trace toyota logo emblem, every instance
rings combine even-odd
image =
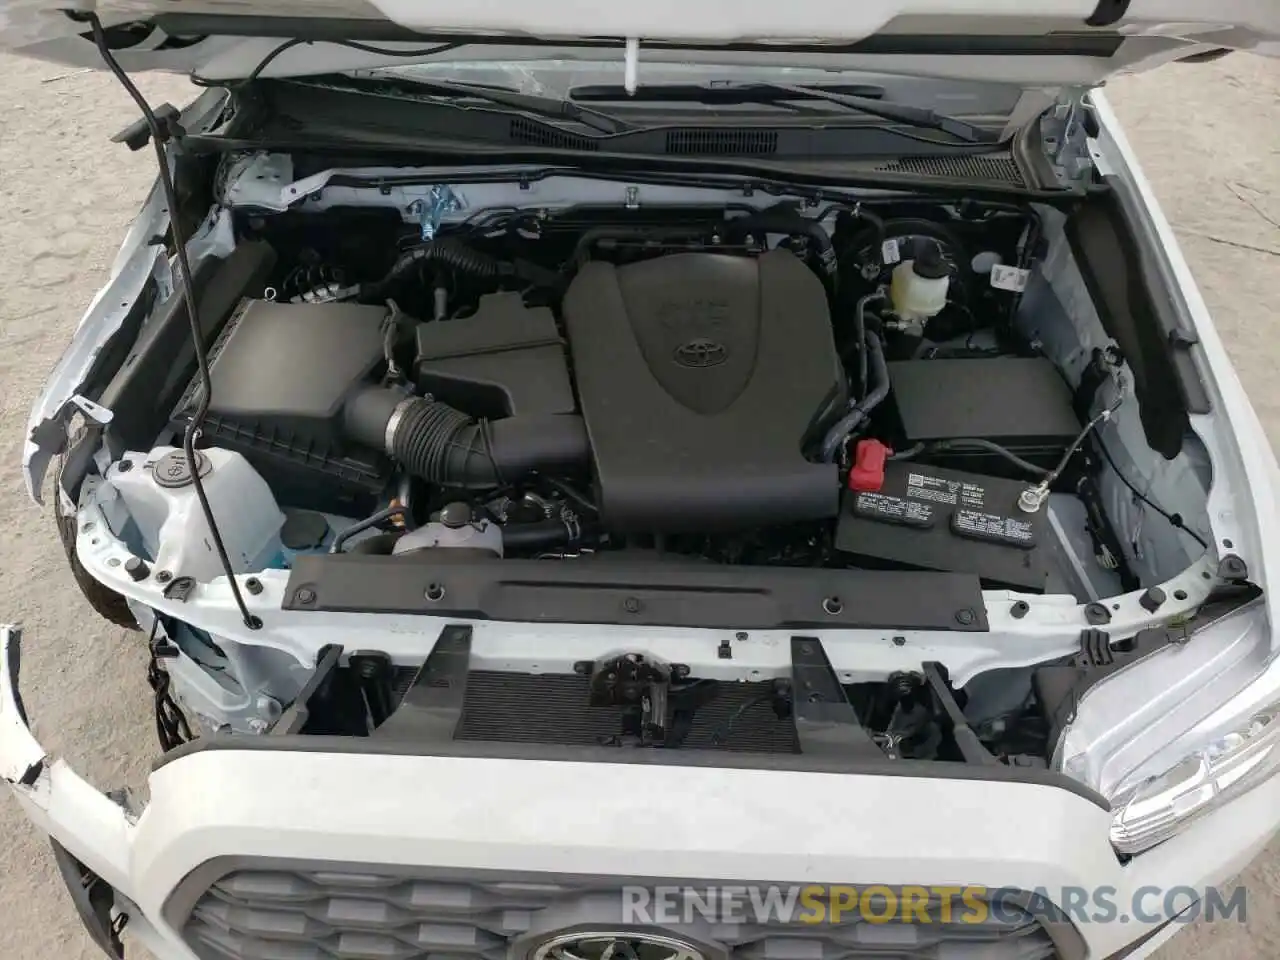
[[[581,932],[557,936],[541,944],[533,953],[531,960],[706,960],[705,954],[693,944],[684,940],[659,934],[619,932]]]
[[[679,365],[692,368],[703,368],[715,366],[724,362],[728,357],[728,350],[724,345],[705,338],[699,338],[683,344],[676,349],[674,355],[675,360]]]

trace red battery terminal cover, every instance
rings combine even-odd
[[[848,475],[848,489],[857,492],[879,492],[885,481],[885,465],[889,456],[893,453],[891,448],[876,439],[862,439],[856,443],[854,463]]]

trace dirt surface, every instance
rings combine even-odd
[[[104,76],[0,56],[0,350],[0,594],[0,620],[18,621],[25,629],[22,681],[28,708],[39,740],[104,789],[126,784],[145,789],[146,770],[156,751],[141,639],[97,620],[75,589],[49,514],[28,501],[19,470],[28,407],[93,294],[104,282],[124,230],[154,178],[151,151],[132,153],[106,140],[136,115],[124,92]],[[1280,386],[1275,327],[1280,296],[1280,64],[1237,55],[1216,64],[1174,67],[1114,84],[1111,94],[1274,444],[1280,441]],[[12,798],[0,790],[0,957],[4,960],[88,960],[102,956],[84,934],[44,840],[28,825]],[[1247,923],[1195,926],[1158,954],[1161,960],[1239,960],[1280,957],[1280,847],[1274,846],[1243,875],[1250,892]],[[185,103],[192,91],[184,79],[158,77],[139,81],[151,102]]]

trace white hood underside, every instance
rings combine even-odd
[[[1226,48],[1280,55],[1280,4],[1272,0],[1100,0],[796,0],[783,4],[729,0],[647,0],[641,3],[603,3],[593,0],[227,0],[0,0],[0,46],[25,55],[77,66],[102,66],[83,23],[68,18],[65,9],[95,10],[108,27],[145,22],[115,54],[125,69],[186,72],[217,80],[244,77],[283,40],[301,36],[362,40],[393,49],[430,49],[432,41],[464,36],[489,40],[431,56],[432,60],[610,59],[624,60],[624,40],[635,39],[632,63],[661,62],[803,66],[1014,83],[1025,86],[1094,86],[1117,74],[1149,69],[1168,61]],[[405,58],[358,51],[319,41],[296,46],[274,59],[262,76],[304,75],[411,62]],[[545,46],[559,39],[575,46]]]

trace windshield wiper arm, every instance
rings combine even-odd
[[[923,128],[937,129],[965,141],[973,143],[988,141],[990,137],[982,129],[965,121],[924,108],[882,100],[833,92],[818,86],[799,85],[766,82],[753,84],[760,89],[791,93],[801,97],[818,99],[844,106],[881,118]]]
[[[588,85],[572,87],[568,95],[576,102],[598,101],[617,102],[684,102],[714,105],[755,104],[776,104],[785,105],[784,101],[806,99],[825,99],[824,94],[834,93],[865,98],[880,99],[886,94],[884,88],[873,84],[825,84],[806,86],[810,93],[804,95],[767,83],[728,81],[714,81],[707,83],[668,83],[640,84],[632,94],[621,85]]]
[[[970,143],[990,141],[987,132],[965,121],[928,109],[884,100],[884,88],[874,85],[797,85],[766,81],[714,82],[703,84],[655,84],[639,86],[633,99],[651,102],[664,100],[713,104],[745,104],[756,103],[786,106],[788,100],[816,100],[828,102],[882,118],[919,127],[939,130]],[[585,86],[572,89],[569,95],[576,100],[624,101],[630,98],[622,87],[600,86]]]
[[[453,97],[464,97],[486,101],[493,104],[515,108],[529,113],[554,119],[571,120],[606,134],[622,133],[634,129],[633,125],[609,114],[575,103],[570,100],[529,94],[493,87],[415,77],[407,84],[416,91],[433,92]]]

